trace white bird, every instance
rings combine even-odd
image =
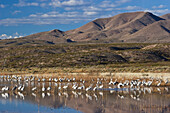
[[[160,88],[157,88],[158,91],[161,92]]]
[[[91,89],[92,89],[93,84],[90,84],[90,86],[86,88],[86,92],[87,91]]]
[[[122,88],[120,87],[125,85],[124,84],[120,82],[117,86],[118,88]]]
[[[151,88],[145,88],[148,92],[149,93],[151,94],[152,93]]]
[[[124,83],[124,85],[128,86],[129,85],[129,81],[127,79]]]
[[[21,89],[21,91],[23,91],[25,87],[24,84]]]
[[[68,93],[64,92],[63,93],[66,97],[67,99],[68,97]]]
[[[156,85],[159,86],[161,85],[161,79],[160,82]]]
[[[44,82],[47,80],[44,78],[41,80]]]
[[[34,81],[35,77],[33,77],[32,76],[31,81]]]
[[[57,82],[59,80],[56,78],[54,78],[54,81]]]
[[[153,84],[153,78],[152,81],[148,81],[147,84],[147,86],[151,86],[152,82]]]
[[[113,84],[115,82],[112,81],[112,77],[109,83],[109,85]]]
[[[45,91],[45,87],[43,85],[42,90],[43,91]]]
[[[22,87],[21,84],[18,88],[19,91]]]
[[[47,89],[47,91],[50,91],[51,89],[50,85]]]
[[[72,87],[74,90],[77,89],[78,85],[79,84],[75,83],[74,84]]]
[[[103,88],[103,84],[98,87],[100,89],[102,89]]]
[[[68,87],[68,83],[67,85],[63,86],[63,90],[64,88],[66,90]]]
[[[1,91],[3,92],[8,90],[9,88],[7,86],[3,86],[5,87],[2,87]]]
[[[98,87],[97,86],[93,88],[93,91],[96,91]]]
[[[117,79],[115,79],[115,82],[114,80],[113,85],[116,85],[117,81]]]
[[[42,93],[42,98],[46,97],[45,96],[45,93]]]
[[[85,89],[85,87],[82,83],[81,86],[80,86],[76,89],[80,90]]]
[[[59,90],[61,89],[61,83],[59,83],[58,91]]]
[[[53,81],[52,80],[51,76],[49,79],[49,82]]]
[[[165,81],[165,84],[168,84],[169,82],[167,78]]]
[[[36,87],[34,87],[33,86],[32,91],[34,91],[38,88]]]
[[[12,89],[14,92],[17,88],[17,85],[15,85]]]
[[[71,80],[75,81],[76,80],[75,77]]]

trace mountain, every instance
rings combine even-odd
[[[159,43],[163,42],[162,43],[166,42],[170,42],[170,20],[163,20],[159,21],[145,27],[139,31],[131,35],[130,36],[127,40],[126,38],[126,42],[147,42],[154,43],[161,42]]]
[[[139,31],[149,25],[153,23],[164,19],[154,15],[152,13],[146,12],[135,12],[131,13],[125,13],[114,16],[109,18],[97,19],[91,22],[90,22],[83,26],[79,28],[72,30],[66,32],[66,36],[75,41],[81,42],[82,41],[103,40],[101,41],[108,42],[124,42],[131,37],[131,35]]]
[[[162,15],[164,16],[159,17],[149,12],[132,12],[128,13],[125,13],[119,14],[115,16],[107,18],[102,18],[94,20],[76,29],[65,31],[66,32],[56,29],[49,31],[34,34],[21,38],[24,42],[25,44],[25,40],[36,40],[36,42],[39,40],[43,41],[43,43],[54,44],[58,43],[79,42],[84,42],[105,43],[118,43],[122,42],[127,43],[165,43],[170,42],[170,22],[169,17],[170,19],[170,14]]]
[[[170,13],[166,14],[160,17],[166,19],[170,19]]]

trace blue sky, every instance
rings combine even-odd
[[[111,17],[120,13],[126,12],[143,11],[148,11],[153,13],[159,16],[165,14],[170,13],[170,0],[0,0],[0,38],[4,38],[7,37],[7,38],[23,36],[39,32],[46,31],[54,29],[59,29],[65,31],[77,28],[97,18]]]

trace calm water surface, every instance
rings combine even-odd
[[[94,91],[96,81],[90,82],[84,82],[85,90],[78,88],[78,86],[81,87],[83,82],[74,81],[70,82],[60,81],[53,82],[47,81],[37,81],[39,80],[34,81],[20,80],[22,81],[8,80],[3,78],[0,82],[0,112],[5,113],[52,113],[104,113],[161,113],[170,113],[170,87],[166,86],[156,87],[124,87],[118,88],[114,85],[110,85],[106,82],[99,83],[101,88]],[[8,87],[9,89],[3,90],[4,87]],[[68,86],[67,89],[64,89],[64,86]],[[77,85],[76,89],[72,88]],[[87,90],[91,85],[92,87]],[[100,82],[103,80],[99,81]]]

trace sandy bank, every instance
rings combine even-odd
[[[54,76],[52,77],[59,76],[97,76],[108,77],[123,78],[131,78],[129,79],[138,78],[152,78],[150,77],[157,79],[161,79],[163,80],[168,79],[170,82],[170,73],[52,73],[50,74],[19,74],[17,75],[28,76]]]

